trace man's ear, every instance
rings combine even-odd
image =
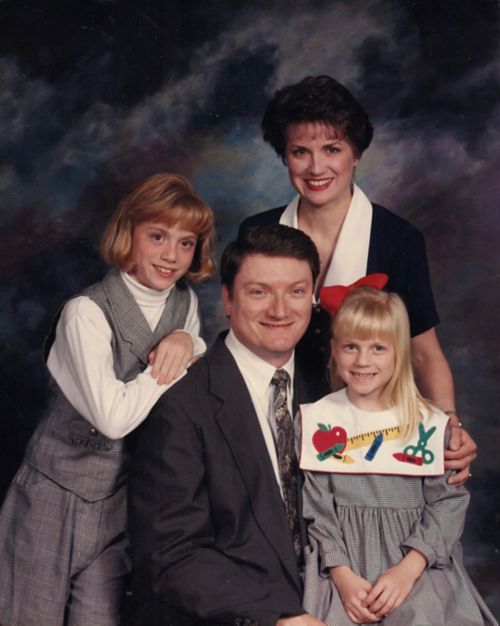
[[[227,317],[230,317],[232,312],[232,300],[227,287],[228,286],[224,285],[222,287],[222,294],[223,306],[224,312]]]

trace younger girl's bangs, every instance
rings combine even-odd
[[[356,302],[352,301],[343,306],[335,318],[333,326],[334,336],[337,340],[345,338],[358,339],[362,341],[368,340],[374,338],[391,343],[396,343],[396,336],[393,316],[388,308],[387,303],[373,300],[365,300]]]

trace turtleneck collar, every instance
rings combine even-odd
[[[121,275],[128,289],[129,289],[137,303],[141,307],[158,307],[164,305],[166,300],[174,285],[172,285],[165,290],[159,291],[152,289],[141,284],[131,276],[125,272],[121,272]]]

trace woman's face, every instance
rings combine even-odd
[[[352,182],[354,169],[359,161],[348,141],[342,137],[336,129],[321,122],[305,122],[290,125],[287,130],[286,161],[291,183],[301,197],[301,206],[320,208],[324,207],[344,209],[348,208],[352,195]]]

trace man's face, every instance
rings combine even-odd
[[[303,335],[309,323],[312,307],[313,285],[312,273],[308,262],[289,257],[274,257],[261,254],[253,254],[245,258],[234,281],[232,297],[229,294],[227,288],[223,286],[224,311],[229,318],[231,328],[241,343],[255,354],[275,367],[280,367],[288,361],[296,345]]]

